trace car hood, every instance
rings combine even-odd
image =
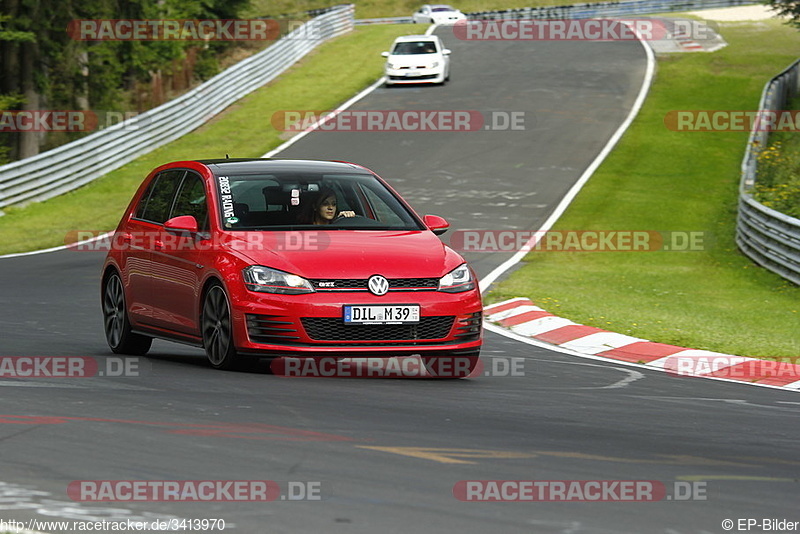
[[[228,248],[247,258],[251,264],[265,266],[313,279],[364,279],[376,274],[391,278],[417,278],[440,277],[464,262],[463,258],[445,245],[431,231],[361,231],[321,230],[322,231],[260,232],[234,233],[226,244]]]

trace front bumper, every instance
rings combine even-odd
[[[234,328],[234,341],[239,352],[265,355],[326,356],[335,355],[343,357],[453,354],[478,353],[482,342],[482,306],[478,290],[453,294],[436,291],[398,291],[379,297],[366,292],[319,292],[300,295],[278,295],[257,293],[246,291],[231,299]],[[399,325],[348,325],[344,323],[342,307],[347,304],[359,305],[414,304],[420,305],[420,323]]]
[[[402,84],[431,83],[444,83],[446,76],[444,67],[435,67],[437,68],[421,69],[385,69],[386,85]]]

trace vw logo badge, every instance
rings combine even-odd
[[[368,281],[368,287],[371,293],[377,296],[381,296],[386,294],[389,289],[389,285],[388,280],[384,277],[380,275],[375,275],[370,277]]]

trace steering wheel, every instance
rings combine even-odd
[[[381,224],[377,221],[360,215],[356,215],[352,217],[345,217],[341,216],[333,220],[330,224],[340,226],[355,226],[376,225]]]

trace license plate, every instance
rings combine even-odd
[[[418,71],[410,71],[404,74],[407,77],[417,77],[421,75],[422,74]]]
[[[419,323],[419,305],[344,305],[344,324],[396,324]]]

